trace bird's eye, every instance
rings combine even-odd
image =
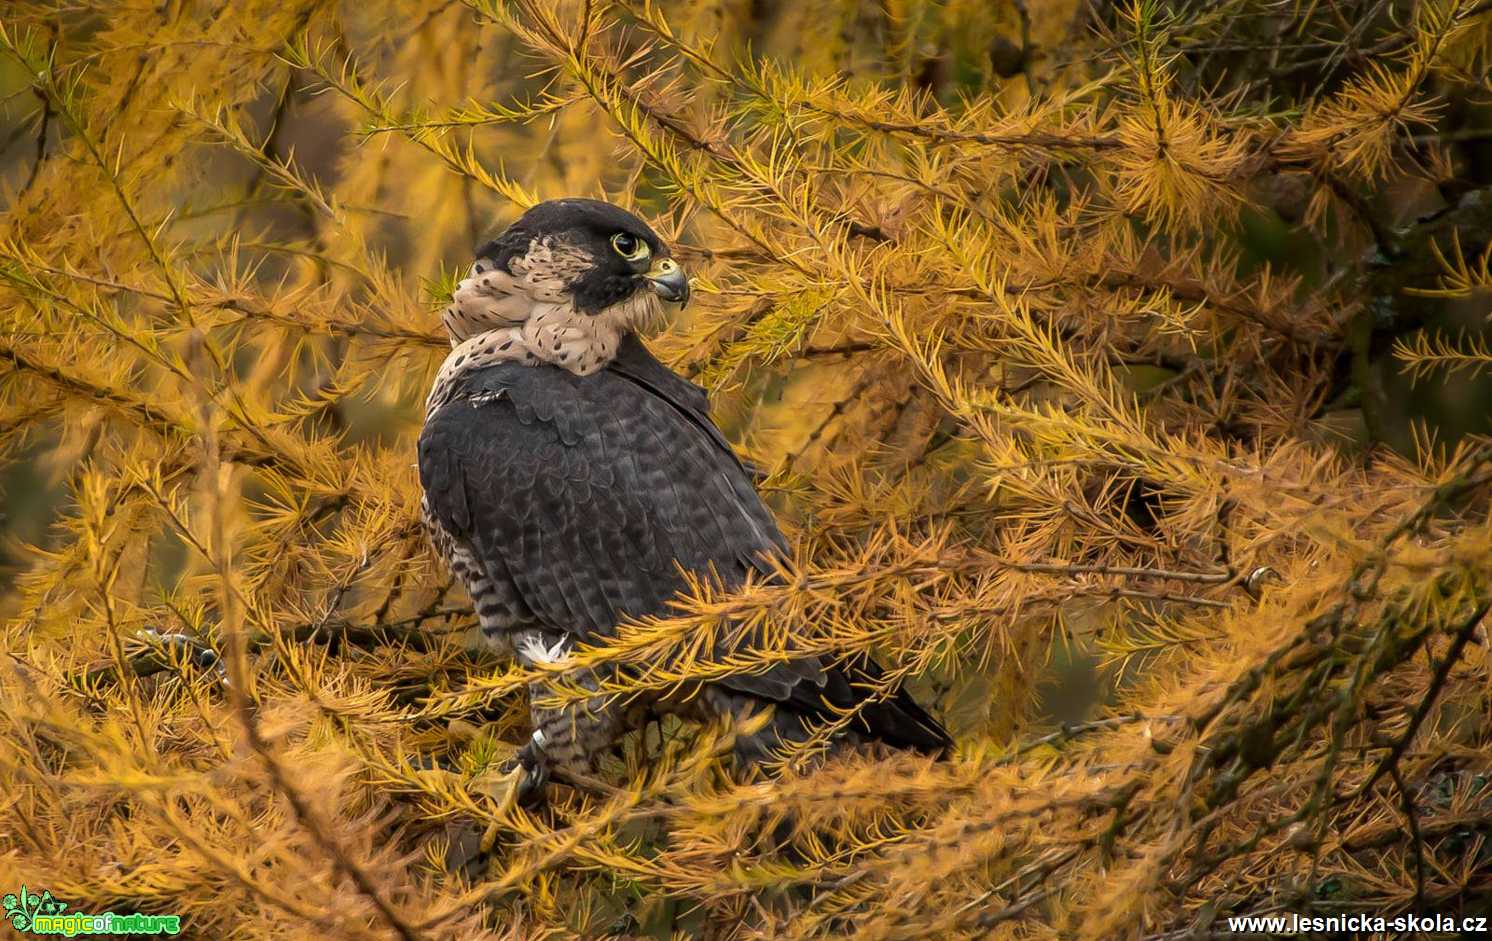
[[[650,253],[650,248],[646,243],[629,233],[619,232],[612,237],[611,242],[614,249],[620,256],[629,261],[636,261],[645,257]]]

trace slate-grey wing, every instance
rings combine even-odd
[[[465,394],[433,416],[421,437],[420,470],[429,508],[444,526],[469,538],[481,558],[499,563],[540,625],[588,639],[609,634],[622,616],[658,613],[682,584],[674,562],[691,571],[718,570],[726,580],[738,582],[759,552],[773,550],[774,527],[737,469],[716,457],[712,443],[693,432],[665,403],[612,373],[580,378],[550,368],[501,365],[478,371],[463,381]]]
[[[685,585],[678,569],[713,575],[729,588],[741,583],[752,568],[767,572],[763,557],[783,550],[781,533],[753,487],[750,474],[709,419],[703,392],[662,367],[632,339],[610,367],[589,377],[577,377],[556,368],[505,364],[474,371],[463,378],[455,400],[430,417],[420,441],[420,471],[429,510],[441,525],[468,538],[493,579],[506,578],[539,627],[586,641],[609,635],[623,617],[667,613],[669,599]],[[737,695],[776,704],[803,724],[857,703],[880,670],[867,658],[848,668],[827,668],[813,656],[761,672],[727,677],[717,684]],[[856,725],[863,734],[907,747],[939,752],[949,744],[940,727],[903,693],[892,700],[867,706]]]

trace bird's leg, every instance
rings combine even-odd
[[[531,806],[542,799],[544,789],[553,771],[584,776],[593,775],[598,758],[617,740],[621,730],[623,710],[606,696],[600,695],[559,708],[530,706],[534,732],[514,758],[525,774],[518,790],[518,801]],[[564,638],[548,648],[538,638],[530,636],[519,643],[518,648],[519,659],[531,664],[538,662],[553,664],[562,662],[567,652]],[[563,675],[566,680],[589,690],[600,690],[601,684],[595,670],[587,669]],[[530,684],[530,701],[536,703],[553,694],[548,683],[536,681]]]
[[[542,733],[537,727],[529,739],[516,753],[515,758],[518,767],[522,769],[523,777],[517,786],[516,797],[518,803],[527,807],[535,806],[542,802],[550,776],[548,760],[544,750],[545,739]]]

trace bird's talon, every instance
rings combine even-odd
[[[523,779],[518,785],[516,795],[517,804],[526,808],[532,808],[541,804],[545,796],[549,775],[547,768],[543,764],[531,769],[525,766]]]
[[[516,799],[518,804],[527,808],[534,807],[542,802],[550,776],[546,759],[543,749],[543,734],[536,730],[530,740],[518,750],[513,760],[523,775],[516,788]]]

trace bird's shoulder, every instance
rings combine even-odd
[[[627,336],[608,367],[584,377],[553,366],[504,362],[468,370],[452,380],[446,404],[430,414],[421,435],[421,457],[435,445],[460,452],[476,446],[517,447],[530,437],[555,438],[562,444],[574,446],[599,433],[598,423],[622,424],[638,431],[659,432],[661,423],[689,430],[738,467],[746,467],[712,419],[707,391],[677,374],[657,360],[635,336]]]

